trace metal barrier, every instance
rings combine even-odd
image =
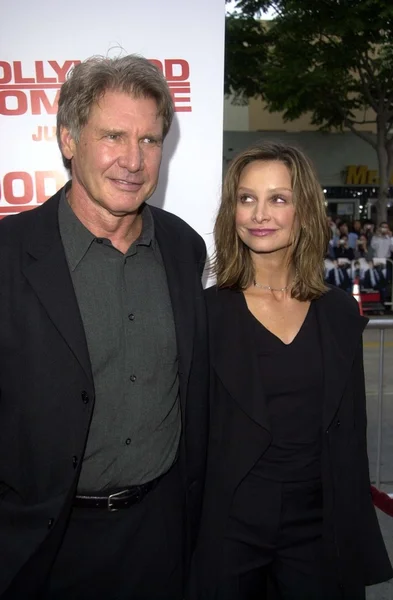
[[[376,487],[379,488],[380,484],[382,445],[382,428],[383,406],[383,391],[384,369],[384,354],[385,332],[386,329],[393,329],[393,318],[371,318],[367,325],[367,329],[375,329],[380,331],[379,360],[378,390],[378,394],[377,439],[376,479]]]

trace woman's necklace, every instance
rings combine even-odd
[[[258,288],[260,289],[264,289],[269,291],[278,292],[285,292],[292,286],[293,282],[293,281],[289,284],[284,287],[280,288],[275,288],[271,286],[267,285],[264,285],[257,283],[256,279],[253,280],[253,285]],[[297,274],[297,270],[295,275],[296,276]]]
[[[262,289],[278,292],[283,292],[287,291],[291,284],[288,284],[287,286],[280,288],[274,288],[268,285],[264,285],[257,283],[255,279],[254,279],[253,283],[255,287]]]

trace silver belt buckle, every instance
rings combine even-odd
[[[108,511],[113,512],[118,512],[118,509],[114,508],[113,507],[112,502],[113,498],[115,498],[120,497],[126,493],[128,492],[124,491],[121,491],[119,492],[110,494],[108,497],[107,506]]]

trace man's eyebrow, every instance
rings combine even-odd
[[[110,128],[98,128],[97,131],[102,134],[112,134],[120,135],[125,133],[124,131],[120,129]]]

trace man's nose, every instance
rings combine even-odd
[[[131,172],[137,172],[143,168],[143,154],[142,149],[138,141],[130,141],[123,146],[121,153],[118,160],[119,166],[126,169]]]

